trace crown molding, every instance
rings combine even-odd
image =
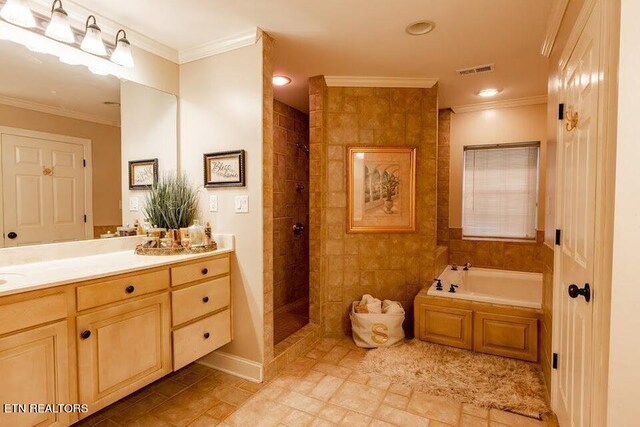
[[[540,52],[543,56],[548,57],[550,56],[558,34],[563,18],[569,3],[569,0],[555,0],[555,2],[548,19],[545,37]]]
[[[74,111],[39,103],[0,95],[0,105],[5,105],[23,109],[26,109],[43,113],[66,117],[68,118],[92,122],[115,127],[120,127],[120,122],[107,119],[103,117],[86,113]]]
[[[431,88],[438,82],[438,78],[416,78],[394,77],[380,77],[358,76],[325,76],[325,80],[328,87],[384,87],[407,88]]]
[[[124,29],[130,42],[134,46],[156,55],[172,62],[178,63],[178,51],[152,39],[134,30],[82,6],[71,0],[64,0],[64,6],[65,10],[68,14],[71,26],[80,30],[84,30],[86,18],[92,14],[96,17],[97,22],[101,29],[104,38],[114,38],[119,29]],[[33,10],[47,16],[51,15],[51,0],[29,0]]]
[[[197,46],[179,51],[178,56],[178,61],[180,65],[208,57],[244,47],[253,45],[261,38],[262,31],[257,27],[250,30],[210,41]]]
[[[451,107],[454,113],[463,113],[481,111],[491,109],[508,108],[542,104],[547,104],[547,95],[539,95],[530,97],[493,101],[474,104],[470,104]]]

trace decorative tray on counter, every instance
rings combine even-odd
[[[218,249],[216,242],[212,242],[211,244],[203,246],[199,246],[184,248],[186,247],[164,248],[146,248],[141,245],[136,246],[135,250],[135,254],[139,255],[154,256],[188,255],[193,254],[197,254],[215,251]]]

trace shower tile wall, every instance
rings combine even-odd
[[[309,206],[309,157],[305,149],[309,144],[309,116],[281,102],[274,100],[274,214],[274,310],[303,298],[308,300],[309,288],[309,239],[308,228]],[[294,235],[293,226],[297,223],[304,224],[305,230],[301,235]]]

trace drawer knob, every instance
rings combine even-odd
[[[132,285],[128,285],[130,286],[127,286],[125,290],[126,292],[126,293],[130,294],[134,292],[135,291],[135,287]]]
[[[208,268],[203,268],[201,271],[202,274],[204,275],[208,274]]]
[[[206,332],[205,334],[204,332],[204,339],[208,339],[210,337],[210,333]]]
[[[202,303],[207,303],[209,302],[209,298],[210,297],[206,296],[204,297],[203,297],[202,301],[204,302]]]
[[[91,331],[87,330],[81,332],[80,337],[84,340],[88,339],[91,335]]]

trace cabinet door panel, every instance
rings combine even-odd
[[[14,334],[0,339],[0,402],[12,404],[43,404],[72,403],[69,398],[67,322],[62,321],[57,323],[41,327],[25,332]],[[41,413],[27,411],[23,413],[18,412],[19,408],[15,407],[10,414],[0,410],[0,426],[67,426],[69,422],[69,414]]]
[[[163,294],[77,317],[79,394],[81,403],[88,403],[90,414],[145,385],[171,372],[169,294]]]

